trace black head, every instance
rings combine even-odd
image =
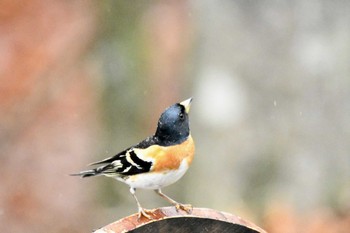
[[[160,145],[172,145],[180,143],[186,140],[190,133],[189,124],[189,118],[188,114],[190,109],[192,98],[191,98],[182,102],[174,104],[166,109],[161,115],[158,122],[158,126],[155,134],[155,138]]]

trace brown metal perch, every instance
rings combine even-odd
[[[119,233],[124,232],[141,233],[151,233],[158,232],[173,233],[206,232],[217,233],[221,232],[238,233],[267,233],[265,231],[254,224],[237,216],[227,213],[205,208],[193,208],[192,214],[187,214],[186,212],[182,211],[177,212],[174,207],[162,207],[154,210],[152,214],[153,219],[142,218],[138,220],[138,214],[134,214],[107,225],[95,231],[95,233]]]

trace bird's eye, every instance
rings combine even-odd
[[[179,116],[179,117],[182,121],[185,117],[183,113],[180,113]]]

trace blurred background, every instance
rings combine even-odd
[[[136,205],[126,185],[107,178],[81,179],[67,175],[87,168],[86,164],[112,155],[152,134],[160,114],[167,106],[190,97],[194,97],[190,115],[192,134],[196,142],[197,150],[193,166],[179,182],[163,190],[168,195],[181,202],[233,213],[254,222],[272,233],[350,232],[350,1],[303,0],[283,1],[223,0],[119,1],[107,0],[41,1],[37,0],[23,1],[0,0],[0,232],[88,232],[137,211]],[[138,197],[147,209],[168,205],[151,191],[138,190]]]

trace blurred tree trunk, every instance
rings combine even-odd
[[[92,41],[96,25],[94,10],[88,1],[37,1],[17,1],[5,0],[0,3],[0,145],[1,149],[0,164],[0,232],[80,232],[89,230],[87,205],[86,203],[88,196],[82,192],[71,177],[67,176],[81,165],[83,157],[87,157],[91,150],[91,137],[95,132],[90,125],[96,123],[95,97],[87,64],[79,61]]]

